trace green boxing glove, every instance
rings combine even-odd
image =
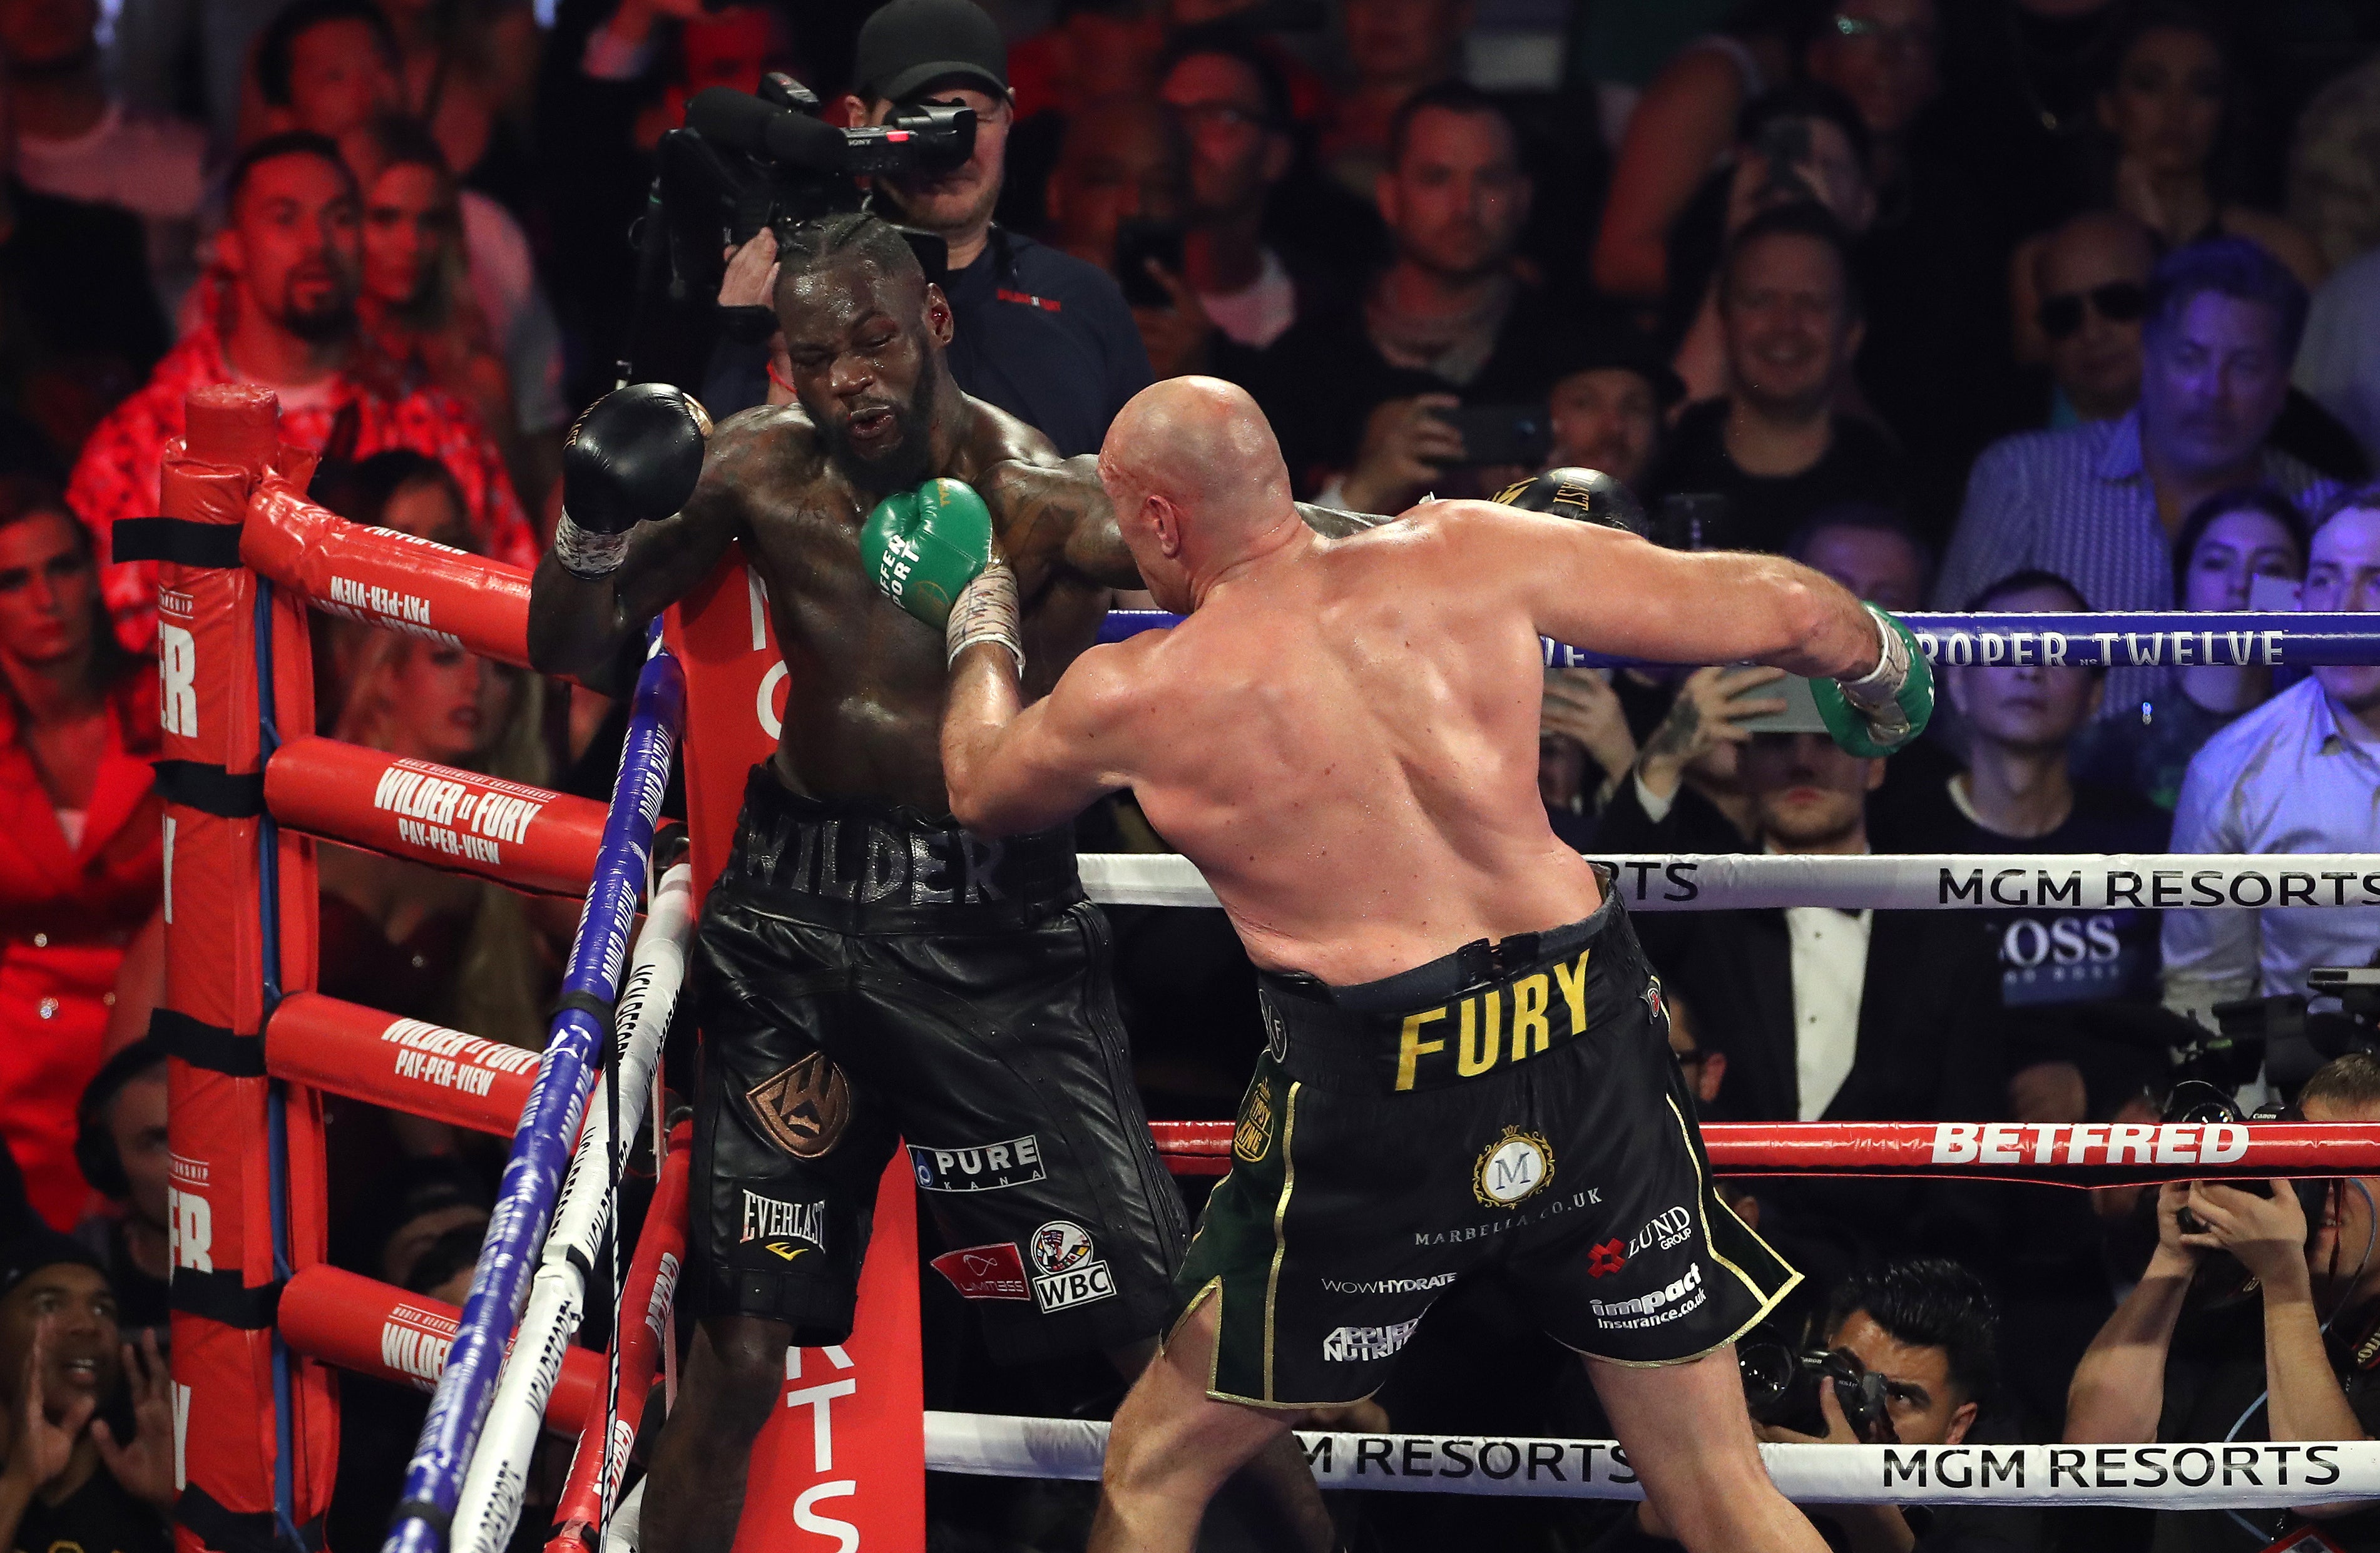
[[[883,593],[912,616],[938,631],[943,629],[959,593],[989,564],[992,552],[992,520],[987,505],[971,487],[954,479],[936,478],[911,491],[888,496],[873,509],[860,529],[861,559]]]
[[[1929,722],[1934,704],[1932,672],[1912,631],[1895,616],[1870,604],[1864,606],[1878,623],[1882,650],[1877,668],[1855,679],[1813,679],[1812,696],[1830,734],[1844,751],[1864,758],[1889,756],[1916,738]]]

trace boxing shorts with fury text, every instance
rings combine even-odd
[[[1212,1195],[1176,1285],[1184,1312],[1220,1300],[1219,1337],[1208,1390],[1219,1399],[1286,1408],[1343,1404],[1375,1391],[1434,1300],[1468,1272],[1500,1267],[1549,1336],[1578,1352],[1633,1365],[1682,1363],[1730,1342],[1762,1317],[1800,1278],[1714,1195],[1689,1096],[1669,1049],[1661,993],[1609,885],[1602,907],[1579,924],[1466,948],[1390,979],[1338,989],[1301,976],[1259,976],[1268,1045],[1237,1118],[1230,1174]]]

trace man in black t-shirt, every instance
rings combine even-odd
[[[1961,854],[2160,853],[2166,849],[2171,818],[2131,792],[2074,782],[2068,756],[2072,740],[2097,714],[2106,676],[2102,669],[2033,663],[1944,667],[1939,671],[1948,698],[1960,715],[1966,737],[1965,766],[1932,793],[1911,795],[1896,837],[1911,851]],[[2158,987],[2157,913],[2127,909],[2093,913],[2050,906],[1991,914],[2001,969],[2001,1003],[2010,1011],[2054,1008],[2116,999],[2155,1002]],[[2089,606],[2071,584],[2049,572],[2024,571],[1998,580],[1964,603],[1970,613],[2088,612]]]
[[[42,1229],[0,1248],[0,1395],[5,1395],[5,1461],[0,1462],[0,1547],[42,1553],[67,1547],[88,1553],[166,1553],[172,1543],[167,1518],[175,1498],[175,1428],[171,1380],[152,1339],[139,1352],[121,1342],[115,1299],[104,1274],[86,1251],[70,1239]]]
[[[1717,298],[1732,388],[1727,395],[1688,406],[1652,483],[1652,505],[1670,494],[1716,493],[1729,504],[1731,547],[1778,552],[1805,521],[1821,509],[1851,502],[1902,507],[1908,482],[1901,455],[1888,434],[1870,421],[1836,409],[1863,336],[1861,305],[1842,232],[1833,217],[1815,204],[1793,204],[1766,212],[1746,223],[1730,242],[1719,272]]]

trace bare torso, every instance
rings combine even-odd
[[[1216,588],[1175,630],[1133,642],[1132,683],[1148,688],[1148,710],[1131,720],[1133,788],[1152,826],[1201,868],[1257,964],[1345,986],[1393,975],[1472,941],[1555,927],[1590,915],[1602,898],[1593,867],[1552,835],[1536,783],[1543,661],[1536,629],[1509,588],[1467,578],[1426,508],[1399,523],[1345,539],[1311,540],[1301,554],[1252,568]]]
[[[818,797],[859,797],[941,813],[948,809],[938,745],[945,678],[943,637],[885,599],[862,564],[857,535],[878,495],[859,490],[825,456],[803,411],[791,406],[749,410],[723,424],[713,438],[700,485],[683,516],[715,540],[738,539],[764,586],[790,686],[774,767],[791,791]],[[1083,501],[1099,491],[1094,475],[1062,466],[1039,434],[991,406],[969,399],[954,455],[935,473],[965,480],[985,496],[1026,601],[1026,686],[1040,695],[1096,637],[1113,585],[1133,586],[1137,576],[1102,502]]]

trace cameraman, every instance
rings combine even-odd
[[[2312,1224],[2292,1183],[2169,1183],[2158,1193],[2158,1244],[2140,1282],[2095,1337],[2070,1385],[2066,1438],[2069,1443],[2365,1440],[2380,1415],[2380,1345],[2370,1341],[2380,1325],[2380,1256],[2374,1256],[2375,1177],[2350,1177],[2326,1183],[2326,1207]],[[2261,1548],[2301,1518],[2324,1522],[2327,1535],[2360,1547],[2380,1530],[2380,1517],[2355,1504],[2316,1504],[2287,1511],[2160,1511],[2154,1544],[2157,1553]],[[2307,1081],[2298,1102],[2307,1121],[2331,1122],[2380,1120],[2380,1057],[2354,1052],[2328,1062]],[[2238,1259],[2226,1277],[2210,1252]],[[2203,1229],[2190,1230],[2180,1219],[2185,1209]]]
[[[1015,114],[1005,74],[1005,48],[996,22],[971,0],[892,0],[865,22],[857,41],[854,96],[844,102],[852,124],[880,125],[899,108],[928,103],[967,106],[977,114],[976,143],[968,162],[948,174],[878,179],[877,198],[888,215],[945,239],[950,272],[940,282],[955,317],[955,335],[946,356],[961,389],[1019,417],[1049,437],[1064,457],[1098,452],[1115,412],[1152,377],[1138,328],[1115,281],[1099,268],[995,224],[991,218],[1002,187],[1006,142]]]
[[[1833,1384],[1821,1381],[1816,1391],[1826,1433],[1814,1436],[1769,1423],[1755,1426],[1768,1443],[1956,1445],[1975,1434],[1979,1412],[1997,1388],[1998,1311],[1979,1278],[1955,1261],[1928,1258],[1897,1261],[1850,1277],[1831,1302],[1823,1347],[1849,1352],[1866,1371],[1881,1377],[1890,1436],[1863,1441],[1848,1422]],[[2032,1511],[1991,1507],[1908,1508],[1888,1505],[1822,1505],[1801,1507],[1821,1523],[1832,1545],[1859,1553],[2014,1553],[2040,1546],[2039,1517]],[[1648,1502],[1596,1543],[1593,1553],[1653,1553],[1674,1546]]]

